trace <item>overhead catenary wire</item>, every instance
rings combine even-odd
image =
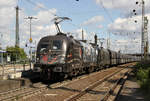
[[[113,23],[113,20],[110,14],[106,8],[104,6],[102,0],[100,0],[100,3],[102,7],[106,13],[112,23]]]
[[[31,4],[39,8],[40,9],[44,10],[49,11],[49,9],[45,7],[43,7],[39,5],[37,4],[39,3],[36,3],[30,0],[24,0]],[[57,15],[51,12],[50,13],[52,14],[57,17],[59,17]]]
[[[42,10],[47,10],[48,12],[49,9],[45,7],[38,5],[39,4],[36,0],[36,2],[32,0],[25,0],[26,2],[32,5],[37,7],[38,8]],[[78,28],[82,28],[82,26],[79,26],[72,23],[69,23],[72,25]],[[59,17],[57,15],[51,12],[50,13],[52,14],[57,17]],[[93,12],[97,12],[99,11],[95,11]],[[92,12],[94,11],[89,11]],[[89,33],[90,33],[90,32],[89,31]]]
[[[132,20],[134,20],[135,17],[134,18],[132,17],[133,16],[133,12],[131,12],[132,11],[132,9],[126,7],[126,8],[124,8],[125,9],[125,11],[129,11],[130,13],[126,13],[126,12],[125,13],[122,13],[122,15],[125,14],[124,16],[121,17],[125,17],[125,18],[127,22],[126,23],[122,23],[122,26],[121,27],[122,27],[122,29],[124,29],[127,28],[125,26],[127,24],[128,26],[130,25]],[[126,30],[124,30],[124,33],[126,33],[127,36],[129,36],[129,34],[133,33],[133,31],[125,32]],[[133,3],[130,4],[130,7],[134,9],[134,8],[137,8],[135,7],[136,5],[133,5]],[[136,0],[135,0],[136,1]],[[132,5],[132,6],[131,5]],[[121,16],[121,15],[120,16]],[[133,18],[133,19],[132,18]],[[129,23],[130,22],[130,23]],[[119,33],[120,33],[120,32]]]

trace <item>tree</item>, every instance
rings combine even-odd
[[[27,56],[25,52],[24,53],[24,49],[16,46],[15,47],[11,46],[12,47],[7,47],[6,50],[9,55],[10,55],[11,59],[11,61],[23,60],[27,59]]]

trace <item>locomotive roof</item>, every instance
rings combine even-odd
[[[80,42],[76,40],[71,36],[67,36],[66,34],[62,33],[57,33],[59,34],[55,35],[46,36],[42,38],[41,38],[40,42],[49,42],[49,40],[66,40],[67,43],[73,42],[71,43],[78,44],[79,46]]]
[[[64,35],[49,35],[51,36],[46,36],[41,39],[42,41],[46,40],[55,39],[64,39],[68,38]]]

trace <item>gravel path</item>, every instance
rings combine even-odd
[[[148,101],[150,100],[145,100],[144,98],[144,94],[139,90],[140,88],[139,84],[135,81],[133,76],[130,75],[130,76],[127,81],[126,81],[122,90],[119,96],[116,100],[117,101]]]

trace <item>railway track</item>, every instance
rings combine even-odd
[[[91,91],[98,86],[107,81],[109,81],[107,80],[113,77],[119,73],[126,68],[122,68],[121,70],[117,70],[117,71],[111,74],[106,76],[102,79],[96,82],[82,90],[79,94],[74,95],[67,99],[64,100],[67,101],[75,101],[79,99],[81,99],[79,101],[84,99],[80,98],[85,95]],[[116,79],[116,85],[115,83],[113,87],[107,87],[109,86],[106,87],[107,91],[107,93],[105,95],[100,101],[107,101],[108,98],[112,92],[113,92],[120,80],[119,78],[117,81]]]
[[[28,96],[32,96],[32,94],[36,94],[40,92],[41,92],[47,88],[47,86],[39,83],[35,85],[37,86],[35,87],[24,87],[12,90],[10,90],[6,92],[1,92],[0,95],[0,101],[9,101],[16,100],[19,101],[17,100]]]
[[[39,100],[40,101],[86,101],[90,99],[93,101],[100,101],[98,100],[106,101],[116,88],[118,88],[117,86],[120,82],[120,78],[122,78],[126,77],[126,72],[130,72],[130,69],[124,67],[128,67],[130,65],[135,65],[133,64],[126,64],[118,67],[108,68],[110,69],[100,71],[100,72],[93,73],[89,75],[81,77],[71,81],[69,81],[65,83],[60,83],[56,85],[52,85],[49,87],[51,88],[46,91],[45,91],[38,95],[35,95],[24,100],[25,101]]]
[[[61,98],[61,101],[63,100],[68,101],[73,101],[80,100],[82,101],[84,97],[85,96],[92,90],[98,86],[103,84],[105,82],[109,80],[109,79],[114,77],[114,75],[118,74],[126,68],[123,68],[127,66],[128,65],[123,65],[119,68],[117,69],[116,67],[100,71],[101,72],[97,72],[87,75],[80,76],[76,78],[75,77],[72,81],[70,80],[66,80],[61,82],[55,83],[50,85],[50,88],[46,87],[48,86],[40,83],[35,84],[34,87],[25,87],[9,91],[0,93],[0,101],[9,101],[13,100],[28,101],[39,100],[37,101],[43,100],[47,101],[51,100],[54,100],[59,101]],[[110,96],[111,94],[109,93],[113,90],[110,90],[114,87],[110,87],[106,92],[104,96],[103,96],[101,100],[105,101],[107,101],[103,99],[108,99],[108,95]],[[90,81],[87,83],[83,81],[85,81]],[[117,84],[119,83],[115,83],[115,87]],[[95,80],[92,79],[95,78]],[[116,81],[119,82],[119,81],[120,80]],[[104,77],[99,77],[102,76]],[[43,95],[44,97],[41,96]],[[88,80],[89,79],[91,80]],[[47,99],[49,100],[46,100]]]

